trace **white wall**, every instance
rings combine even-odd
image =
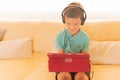
[[[119,19],[120,21],[120,0],[0,0],[0,20],[3,21],[17,21],[15,20],[22,21],[26,20],[29,21],[27,20],[44,21],[61,21],[61,13],[62,11],[67,5],[68,4],[73,1],[80,1],[86,11],[88,16],[87,20],[105,20],[109,19],[114,20]]]

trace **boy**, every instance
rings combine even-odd
[[[87,52],[89,47],[89,41],[90,43],[89,39],[90,40],[88,36],[81,28],[82,26],[80,25],[83,25],[86,19],[86,14],[83,8],[80,3],[75,2],[71,3],[70,3],[63,11],[61,15],[62,15],[62,18],[64,25],[65,23],[66,29],[62,31],[57,35],[56,40],[57,44],[56,42],[57,46],[56,44],[58,51],[58,52],[62,54],[63,53],[67,54],[70,53],[76,53]],[[56,79],[59,80],[89,80],[89,73],[79,72],[57,72],[56,75]]]

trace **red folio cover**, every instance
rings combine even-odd
[[[64,54],[56,53],[48,53],[48,58],[49,58],[48,62],[48,66],[49,72],[90,72],[90,62],[89,57],[90,57],[88,53],[82,53],[68,54],[62,53]]]

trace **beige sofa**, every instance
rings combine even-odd
[[[47,53],[49,52],[53,52],[54,44],[55,37],[58,32],[64,29],[64,24],[63,24],[59,22],[29,22],[25,21],[27,22],[0,22],[0,28],[4,28],[8,30],[7,31],[3,39],[0,43],[1,43],[4,41],[12,41],[21,39],[26,38],[30,38],[30,39],[32,43],[31,48],[32,52],[31,56],[23,57],[15,56],[8,59],[0,59],[0,80],[55,80],[55,73],[53,72],[49,72],[48,69],[48,60]],[[91,57],[91,63],[92,65],[90,70],[94,72],[93,79],[91,80],[120,80],[119,74],[120,74],[120,50],[119,52],[120,46],[120,21],[90,21],[92,22],[87,22],[82,28],[88,33],[91,39],[90,48],[89,52]],[[12,49],[13,48],[12,46],[18,44],[16,43],[12,43],[10,48],[10,46],[9,45],[8,49]],[[3,53],[5,52],[1,53],[0,54],[5,54]],[[26,48],[22,49],[25,50]]]

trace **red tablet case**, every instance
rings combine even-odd
[[[77,53],[73,54],[66,54],[62,53],[64,54],[56,53],[48,53],[48,59],[49,57],[48,66],[49,72],[90,72],[90,65],[89,54],[87,53],[81,53],[75,54]]]

